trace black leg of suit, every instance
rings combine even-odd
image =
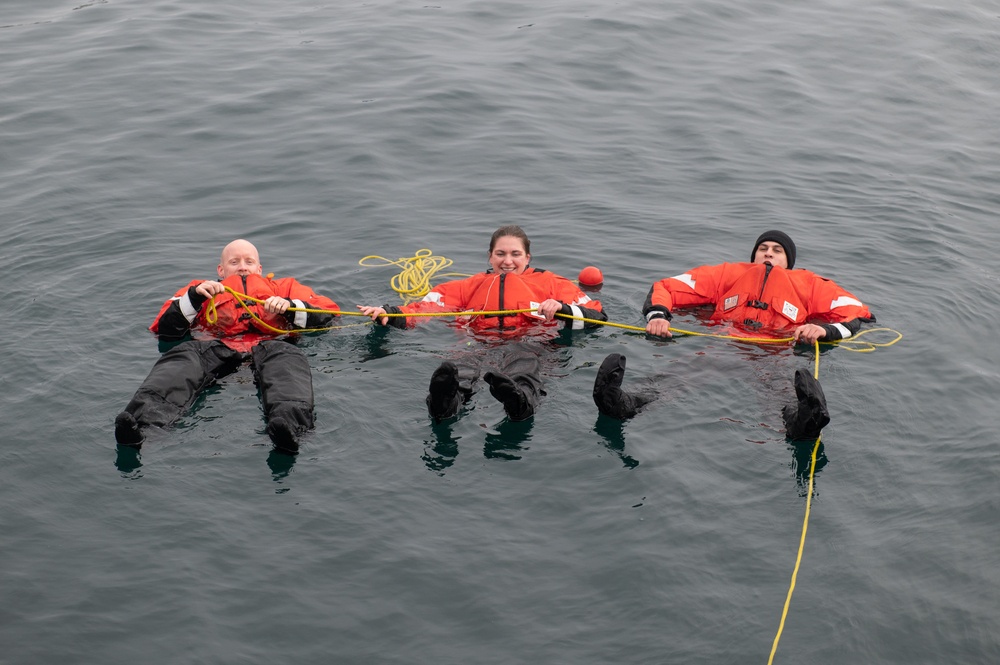
[[[512,344],[499,362],[501,373],[510,379],[516,384],[524,398],[520,409],[516,409],[510,415],[516,420],[522,420],[534,413],[544,392],[541,374],[541,362],[538,354],[526,346],[518,344]]]
[[[139,427],[164,427],[174,422],[193,404],[199,393],[220,378],[234,372],[243,361],[244,355],[217,341],[189,340],[176,346],[161,356],[124,410],[133,416]]]
[[[296,434],[314,427],[314,403],[313,388],[308,360],[299,348],[283,340],[265,340],[252,348],[252,362],[266,421],[281,417]]]

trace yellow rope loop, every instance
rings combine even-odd
[[[431,278],[436,275],[440,277],[465,277],[469,275],[454,273],[437,273],[453,264],[452,260],[439,256],[433,255],[430,249],[424,248],[417,251],[414,256],[401,258],[394,260],[375,255],[366,256],[359,261],[359,265],[370,267],[374,265],[391,265],[401,268],[401,272],[392,277],[390,281],[391,288],[398,293],[405,304],[421,299],[431,290]],[[381,264],[372,264],[371,261],[379,261]]]
[[[226,291],[232,295],[245,310],[249,316],[257,322],[259,328],[278,334],[322,332],[331,330],[370,324],[370,322],[317,328],[303,328],[283,329],[275,327],[262,320],[250,307],[247,303],[263,304],[264,300],[238,292],[225,285]],[[287,311],[300,311],[312,313],[321,313],[338,315],[346,313],[338,310],[330,310],[306,308],[289,307]],[[209,303],[209,308],[206,314],[206,320],[213,325],[218,319],[214,296]]]
[[[884,328],[874,328],[863,330],[852,337],[848,339],[828,343],[840,346],[850,351],[865,353],[874,351],[878,348],[883,348],[891,346],[895,344],[901,340],[903,336],[900,332],[892,329],[883,327]],[[894,336],[890,341],[884,342],[874,342],[865,340],[859,341],[859,338],[872,333],[881,333],[886,332],[893,334]]]
[[[214,325],[218,319],[218,315],[216,307],[214,295],[209,302],[208,309],[206,313],[206,319],[209,324]]]

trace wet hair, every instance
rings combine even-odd
[[[496,245],[498,240],[507,236],[520,239],[524,247],[524,254],[531,254],[531,242],[528,238],[528,234],[520,227],[515,224],[511,224],[507,226],[502,226],[494,232],[490,239],[490,254],[493,254],[493,249]]]

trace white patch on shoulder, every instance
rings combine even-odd
[[[782,309],[782,313],[787,317],[795,323],[798,319],[799,311],[797,307],[787,301],[785,301]]]
[[[686,273],[684,274],[678,275],[671,278],[681,282],[685,284],[691,288],[691,289],[695,289],[695,281],[690,273]]]
[[[738,304],[739,298],[738,294],[727,297],[724,301],[723,306],[723,310],[727,311],[733,308]]]
[[[849,297],[845,296],[841,296],[831,302],[830,309],[833,309],[842,306],[852,305],[859,306],[863,306],[861,302],[854,298]]]

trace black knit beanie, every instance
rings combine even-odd
[[[796,248],[794,243],[790,237],[783,232],[776,230],[763,232],[759,237],[753,247],[750,262],[754,261],[757,249],[762,242],[769,241],[779,243],[783,248],[787,257],[787,268],[791,270],[794,266],[796,255]]]

